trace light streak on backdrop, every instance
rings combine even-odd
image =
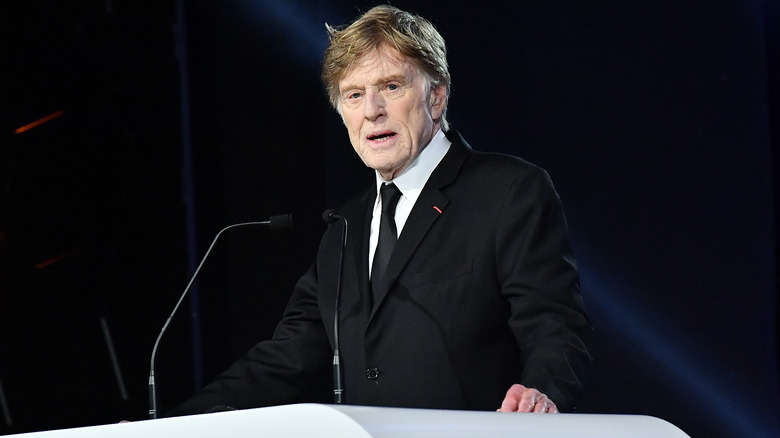
[[[750,388],[738,387],[728,383],[732,379],[727,372],[715,368],[720,361],[716,358],[705,358],[698,352],[682,346],[685,331],[681,329],[672,331],[679,341],[658,334],[657,327],[669,327],[671,323],[660,314],[643,312],[644,307],[639,303],[630,303],[629,294],[621,292],[620,298],[616,296],[617,292],[636,289],[629,281],[619,280],[613,275],[610,281],[580,265],[581,282],[588,287],[584,292],[587,308],[592,320],[598,320],[597,333],[617,335],[636,352],[653,359],[663,366],[663,370],[652,372],[656,376],[665,378],[671,388],[677,389],[684,397],[673,402],[680,409],[708,416],[709,421],[722,424],[722,428],[733,430],[733,436],[753,437],[772,436],[775,430],[771,421],[762,417],[760,406],[751,401],[762,399],[753,395]],[[683,403],[692,404],[696,409],[684,408]],[[580,255],[581,260],[598,259]],[[733,392],[738,389],[738,398]],[[703,369],[706,364],[711,369]],[[684,425],[676,424],[684,430]]]
[[[327,33],[325,29],[325,22],[322,17],[311,12],[317,9],[315,4],[308,2],[261,0],[241,2],[238,7],[249,9],[243,16],[254,23],[256,19],[268,28],[266,32],[270,33],[269,38],[274,44],[278,44],[289,54],[288,58],[307,67],[319,70],[322,57],[327,46]],[[260,28],[261,32],[265,28]]]

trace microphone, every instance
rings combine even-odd
[[[247,226],[267,226],[272,230],[282,230],[292,227],[292,214],[272,216],[268,221],[247,222],[230,225],[218,232],[196,269],[190,280],[171,313],[164,324],[155,342],[151,355],[149,381],[149,419],[157,419],[157,392],[154,373],[156,353],[162,337],[190,289],[201,268],[212,250],[217,241],[224,232],[230,229]]]
[[[282,215],[271,216],[268,221],[262,221],[258,224],[264,225],[268,225],[271,230],[283,230],[287,229],[292,228],[293,224],[293,219],[291,214],[286,214]],[[240,226],[243,224],[236,224],[230,227]],[[249,225],[254,223],[250,222]]]
[[[339,264],[336,289],[334,317],[334,355],[333,360],[334,400],[334,404],[343,404],[343,388],[341,367],[340,362],[339,339],[340,301],[341,285],[341,279],[343,268],[343,261],[344,249],[347,243],[347,239],[348,221],[342,216],[338,215],[337,210],[329,209],[323,212],[322,218],[327,223],[334,223],[339,220],[343,221],[344,225],[342,229],[342,244],[339,253]]]

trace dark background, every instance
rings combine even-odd
[[[295,281],[311,261],[324,225],[319,215],[373,180],[352,150],[338,116],[329,107],[319,79],[319,63],[326,44],[324,23],[346,23],[374,3],[346,1],[50,1],[27,1],[0,16],[0,184],[0,435],[146,418],[149,358],[156,335],[216,233],[225,225],[292,212],[296,226],[288,233],[249,228],[228,231],[215,247],[192,293],[160,345],[156,367],[162,411],[185,399],[258,340],[269,336]],[[448,119],[476,149],[514,153],[548,169],[562,198],[581,271],[583,292],[596,330],[596,367],[578,405],[580,412],[643,414],[667,419],[694,437],[778,436],[777,292],[776,287],[777,183],[779,8],[777,1],[716,0],[558,1],[476,2],[394,1],[432,20],[447,41],[453,83]],[[60,116],[19,134],[15,130],[53,113]]]

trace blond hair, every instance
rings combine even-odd
[[[373,51],[385,46],[395,49],[404,57],[416,65],[429,81],[429,91],[442,84],[446,86],[446,95],[448,101],[451,81],[446,56],[446,45],[440,34],[429,21],[419,16],[388,5],[380,5],[371,9],[347,26],[338,28],[326,25],[330,42],[323,59],[322,78],[332,106],[340,112],[340,100],[339,83],[356,61]],[[446,118],[446,102],[440,119],[442,130],[448,130]]]

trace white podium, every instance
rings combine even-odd
[[[668,422],[654,417],[637,415],[575,414],[532,414],[393,408],[311,404],[290,405],[125,423],[12,435],[19,438],[147,438],[166,437],[208,438],[219,437],[312,437],[361,438],[365,437],[442,438],[474,437],[483,438],[509,437],[538,438],[689,438],[687,434]]]

